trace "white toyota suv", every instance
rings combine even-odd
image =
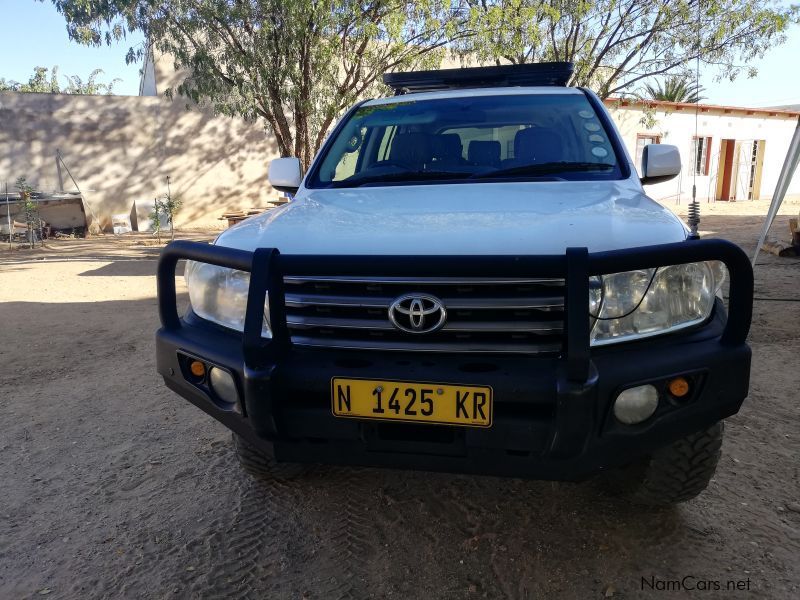
[[[674,177],[681,169],[677,148],[660,144],[645,147],[640,179],[604,106],[590,90],[566,87],[572,64],[548,64],[386,74],[396,96],[360,102],[344,115],[303,177],[298,159],[282,158],[270,164],[270,184],[295,196],[289,204],[228,229],[212,245],[177,241],[166,247],[159,265],[159,303],[162,326],[157,335],[157,368],[169,387],[228,426],[243,466],[251,473],[271,477],[299,476],[315,463],[408,468],[578,481],[601,473],[613,487],[644,503],[668,504],[693,498],[707,486],[719,459],[723,419],[737,412],[748,391],[750,351],[745,342],[752,310],[752,270],[741,249],[726,241],[696,239],[674,214],[646,196],[641,185]],[[175,268],[182,258],[192,308],[182,317],[176,311]],[[727,274],[727,306],[721,292]]]

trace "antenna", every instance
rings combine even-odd
[[[695,105],[695,126],[693,168],[692,200],[688,207],[687,216],[687,220],[690,230],[688,239],[699,239],[698,227],[700,222],[700,208],[697,198],[697,168],[699,145],[698,121],[699,113],[699,97]],[[695,79],[695,88],[699,91],[700,65],[700,55],[702,43],[701,36],[701,0],[697,0],[697,45]]]

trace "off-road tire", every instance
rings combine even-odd
[[[606,487],[613,487],[617,493],[626,497],[634,503],[652,506],[668,506],[693,499],[705,490],[714,474],[720,457],[724,426],[723,422],[719,421],[707,429],[690,435],[655,451],[646,459],[639,463],[609,474]]]
[[[232,433],[232,445],[243,470],[254,478],[261,480],[281,480],[286,481],[298,479],[308,474],[312,467],[308,465],[296,463],[286,463],[278,462],[273,458],[265,454],[236,433]]]

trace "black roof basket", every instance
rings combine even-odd
[[[382,76],[384,83],[393,88],[396,95],[408,93],[464,88],[530,86],[566,86],[573,72],[573,62],[543,62],[529,64],[449,69],[409,72],[386,73]]]

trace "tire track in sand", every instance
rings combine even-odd
[[[255,480],[242,473],[239,478],[238,503],[229,518],[217,518],[206,533],[206,555],[202,562],[207,572],[190,583],[194,597],[234,598],[263,598],[278,599],[295,597],[290,556],[296,551],[293,546],[302,543],[304,537],[297,512],[303,492],[297,483],[277,481],[263,482]]]
[[[383,529],[369,509],[379,500],[380,476],[367,469],[320,469],[297,480],[260,482],[242,473],[238,479],[240,489],[231,491],[239,500],[228,518],[224,515],[212,521],[207,529],[186,546],[187,551],[196,556],[198,547],[204,548],[203,557],[196,560],[196,571],[185,578],[192,597],[233,598],[348,600],[376,597],[370,575],[374,562],[379,559]]]
[[[312,507],[305,513],[322,531],[316,536],[317,546],[313,560],[306,565],[306,574],[309,578],[305,597],[323,600],[356,600],[380,596],[376,591],[375,573],[380,571],[386,563],[383,550],[385,537],[383,519],[378,508],[381,501],[379,492],[383,474],[370,469],[346,468],[336,468],[329,471]]]

